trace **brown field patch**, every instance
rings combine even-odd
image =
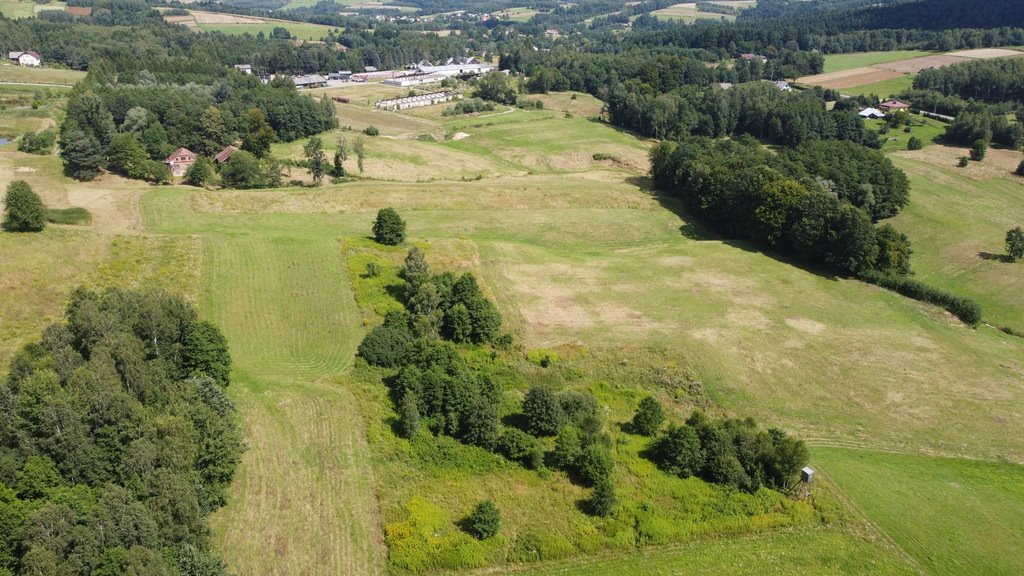
[[[215,13],[199,11],[189,11],[194,18],[197,24],[262,24],[268,22],[263,19],[229,14]]]
[[[873,66],[873,68],[889,70],[900,73],[916,74],[922,70],[930,68],[939,68],[969,61],[969,59],[948,54],[940,54],[880,64]]]
[[[989,149],[983,162],[971,162],[965,167],[956,169],[958,174],[974,180],[981,181],[1005,177],[1014,171],[1020,162],[1021,155],[1018,151],[1002,149]],[[914,159],[940,168],[949,168],[956,167],[960,157],[969,156],[969,149],[965,147],[958,147],[942,145],[933,145],[917,151],[901,151],[894,154]],[[934,174],[933,178],[942,180],[941,174]]]
[[[887,70],[876,67],[862,67],[798,78],[797,83],[820,86],[830,89],[842,89],[874,83],[900,77],[903,73],[892,70]]]

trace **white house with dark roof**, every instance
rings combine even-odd
[[[9,52],[9,60],[17,63],[22,66],[28,66],[37,67],[41,65],[41,57],[37,52],[31,51],[16,51],[14,52]]]

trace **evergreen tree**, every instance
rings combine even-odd
[[[586,503],[590,513],[596,516],[605,517],[610,515],[616,502],[614,487],[610,480],[605,480],[598,483],[595,487],[591,499]]]
[[[423,253],[419,248],[415,246],[410,248],[405,259],[402,267],[399,272],[399,277],[406,281],[409,294],[415,294],[421,286],[430,276],[430,270]]]
[[[1024,229],[1018,226],[1008,231],[1006,235],[1006,245],[1007,253],[1011,260],[1015,261],[1024,257]]]
[[[12,232],[37,232],[43,230],[46,224],[46,209],[40,197],[35,193],[27,182],[20,180],[14,180],[7,186],[4,202],[4,218],[2,224],[4,230]]]
[[[99,174],[104,162],[104,156],[103,149],[95,139],[79,130],[74,130],[70,135],[68,139],[61,142],[61,154],[64,164],[65,174],[76,179],[86,181],[96,178]]]

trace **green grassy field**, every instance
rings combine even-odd
[[[516,7],[506,9],[496,12],[492,12],[493,16],[501,18],[503,20],[510,20],[516,22],[526,22],[539,13],[537,10],[523,7]]]
[[[928,55],[930,52],[914,50],[898,50],[883,52],[865,52],[842,54],[830,54],[825,56],[824,73],[828,73],[885,63]]]
[[[819,275],[746,245],[709,235],[673,202],[651,195],[644,174],[649,143],[587,118],[596,101],[551,94],[544,110],[436,120],[401,114],[381,137],[367,138],[366,179],[313,189],[210,191],[147,186],[110,177],[82,186],[59,176],[59,160],[0,151],[0,178],[28,178],[51,206],[82,205],[94,216],[90,227],[54,228],[31,238],[0,234],[4,294],[14,295],[1,304],[0,362],[61,309],[68,288],[78,283],[168,286],[196,300],[203,316],[219,323],[230,341],[236,370],[230,392],[240,406],[248,447],[228,502],[212,519],[214,538],[232,570],[242,574],[387,573],[390,555],[383,543],[437,542],[438,550],[470,551],[466,565],[542,574],[674,573],[704,570],[713,573],[903,573],[959,566],[944,553],[927,557],[925,550],[956,534],[949,523],[926,526],[942,508],[906,506],[915,491],[954,507],[959,501],[928,473],[960,475],[985,464],[876,455],[884,450],[1023,462],[1024,355],[1020,340],[987,328],[966,329],[940,310],[861,283]],[[357,275],[369,256],[395,267],[404,250],[379,250],[365,240],[377,208],[394,205],[409,223],[409,240],[424,248],[434,269],[473,270],[524,349],[554,348],[563,360],[545,371],[514,354],[507,359],[523,376],[513,393],[536,381],[593,391],[608,411],[622,504],[607,522],[584,516],[574,505],[588,493],[554,472],[546,477],[452,442],[412,444],[390,431],[391,407],[377,374],[353,363],[354,349],[375,317],[359,306],[367,286]],[[696,406],[792,431],[812,443],[812,463],[824,472],[815,506],[727,492],[696,481],[668,478],[639,455],[643,442],[618,428],[646,392],[659,396],[678,420]],[[999,249],[1006,226],[1022,206],[1019,183],[1000,171],[1011,156],[997,151],[962,173],[951,167],[958,151],[937,146],[894,156],[914,182],[913,202],[895,224],[914,240],[917,275],[939,286],[945,277],[976,289],[1005,276],[1008,264],[982,259],[959,277],[937,267],[960,236],[971,239],[967,254]],[[996,510],[1001,491],[975,482],[965,509],[979,511],[958,521],[989,540],[979,553],[1019,548],[1020,535],[996,533],[1020,515],[1017,509]],[[482,497],[494,497],[507,516],[502,540],[472,547],[452,524]],[[1021,274],[983,300],[987,319],[1020,316]],[[905,464],[910,467],[892,501],[902,518],[886,509],[885,479]],[[1013,468],[992,465],[997,486],[1012,485]],[[536,557],[574,560],[519,567],[513,561]],[[275,154],[296,156],[303,143],[275,144]],[[856,475],[876,469],[878,482]],[[593,160],[597,151],[615,160]]]
[[[842,89],[841,92],[847,95],[867,95],[874,94],[882,98],[886,98],[912,88],[914,76],[908,74],[896,78],[868,84]]]
[[[652,11],[651,15],[663,20],[678,21],[686,23],[692,23],[698,19],[721,20],[734,21],[736,16],[709,12],[700,12],[695,3],[682,3],[658,10]]]
[[[31,83],[72,85],[85,77],[86,72],[58,68],[38,67],[26,67],[3,63],[0,66],[0,82]]]
[[[957,158],[968,154],[966,149],[937,146],[916,152],[902,152],[892,158],[910,176],[913,194],[911,203],[903,213],[894,219],[894,225],[911,237],[914,247],[913,266],[919,278],[933,284],[977,299],[982,306],[985,321],[1024,330],[1024,309],[1020,296],[1024,291],[1024,264],[1002,262],[1006,230],[1024,224],[1024,179],[1010,174],[1020,160],[1020,154],[1004,150],[991,150],[983,163],[973,163],[964,169],[956,167]]]
[[[228,35],[236,35],[249,34],[254,36],[261,32],[268,37],[272,32],[274,28],[281,27],[286,29],[295,37],[302,40],[314,40],[318,41],[334,28],[327,26],[298,22],[270,21],[262,24],[236,23],[201,23],[196,25],[204,32],[218,32]]]
[[[900,547],[908,552],[931,574],[949,575],[970,573],[1017,574],[1024,572],[1024,557],[1018,553],[1024,546],[1024,533],[1021,529],[1021,520],[1024,516],[1024,467],[1019,465],[833,449],[817,449],[814,457],[827,470],[829,475]]]
[[[907,149],[908,140],[912,137],[917,137],[925,147],[938,141],[945,132],[946,124],[940,121],[920,116],[914,114],[913,119],[914,124],[909,132],[905,132],[903,128],[890,129],[888,133],[881,136],[885,139],[881,150],[888,152],[893,152]],[[867,124],[877,130],[886,123],[884,119],[866,120]]]

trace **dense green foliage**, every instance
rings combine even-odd
[[[941,306],[967,324],[972,326],[976,325],[981,321],[982,313],[980,306],[972,299],[955,295],[927,285],[920,281],[908,277],[892,275],[877,271],[867,271],[860,277],[866,281],[896,292],[907,297]]]
[[[651,458],[664,470],[682,477],[697,476],[709,482],[727,484],[752,492],[763,486],[784,490],[789,488],[796,479],[799,471],[808,461],[809,456],[803,441],[790,437],[780,430],[759,430],[751,419],[711,421],[698,411],[693,413],[683,426],[670,426],[667,432],[652,442],[649,452]]]
[[[648,436],[654,436],[665,418],[664,411],[659,401],[653,397],[648,396],[641,401],[631,423],[631,431],[637,434]]]
[[[1007,254],[1013,262],[1024,257],[1024,230],[1019,226],[1007,231],[1005,242]]]
[[[443,116],[452,116],[490,111],[494,111],[495,107],[493,103],[479,98],[470,98],[459,102],[454,105],[447,108],[442,112]]]
[[[499,532],[501,523],[500,512],[493,502],[489,500],[484,500],[477,504],[471,513],[465,520],[465,530],[474,537],[481,540],[493,537]]]
[[[242,450],[241,436],[233,404],[224,391],[228,358],[217,328],[197,321],[195,310],[181,299],[158,292],[141,293],[112,290],[100,293],[79,289],[73,293],[63,323],[47,327],[40,341],[26,345],[12,360],[9,376],[0,391],[4,397],[0,473],[2,532],[0,558],[2,569],[28,574],[113,574],[220,575],[228,573],[212,551],[204,517],[222,504]],[[196,337],[207,344],[196,346]]]
[[[18,143],[18,150],[24,152],[39,154],[50,154],[56,141],[57,133],[54,129],[50,128],[41,131],[37,133],[31,132],[24,133]]]
[[[558,398],[550,387],[541,385],[532,387],[528,391],[523,399],[522,411],[526,418],[528,430],[536,436],[552,436],[557,435],[565,422],[566,417]]]
[[[379,210],[372,229],[375,241],[381,244],[394,246],[400,244],[405,241],[406,228],[406,224],[394,209],[389,207]]]
[[[73,225],[81,225],[91,223],[91,215],[85,208],[77,207],[58,209],[51,208],[47,209],[47,222],[56,224]]]
[[[4,199],[4,211],[3,220],[0,226],[3,230],[11,232],[37,232],[43,230],[47,221],[47,213],[46,208],[41,199],[32,189],[28,183],[22,180],[14,180],[7,187]]]
[[[651,151],[652,174],[659,189],[679,197],[689,209],[706,220],[727,237],[748,239],[789,251],[805,259],[820,262],[844,273],[857,274],[909,258],[909,242],[885,245],[889,253],[879,262],[879,240],[870,221],[894,215],[908,200],[908,183],[906,177],[878,152],[847,142],[810,142],[776,156],[768,153],[754,141],[712,141],[705,139],[692,139],[678,143],[664,142]],[[906,254],[894,256],[891,251],[906,246]]]
[[[1024,59],[1015,57],[986,60],[976,60],[939,68],[924,69],[914,78],[914,88],[920,90],[932,90],[947,96],[957,96],[964,99],[971,99],[989,102],[1002,102],[1009,101],[1024,102],[1024,87],[1020,80],[1024,75]]]

